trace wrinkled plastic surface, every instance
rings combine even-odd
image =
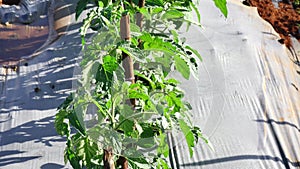
[[[47,14],[47,8],[49,7],[50,1],[51,0],[21,0],[19,5],[1,5],[0,8],[0,22],[3,23],[16,23],[14,22],[27,24],[31,23],[36,20],[39,16]]]

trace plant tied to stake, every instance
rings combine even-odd
[[[76,18],[91,5],[95,7],[90,8],[81,28],[82,41],[85,45],[85,34],[89,28],[99,32],[93,37],[91,43],[83,48],[84,56],[80,64],[82,71],[82,76],[78,83],[80,84],[76,92],[72,93],[58,109],[55,120],[55,126],[58,134],[67,137],[66,147],[64,155],[66,162],[69,161],[73,168],[107,168],[111,169],[118,168],[149,168],[166,169],[170,168],[168,161],[169,154],[168,133],[182,132],[184,136],[190,155],[193,156],[193,148],[200,139],[209,144],[208,140],[203,136],[199,127],[193,125],[190,119],[191,105],[184,100],[184,93],[179,87],[180,81],[169,76],[170,72],[175,71],[179,72],[185,79],[189,79],[191,75],[197,76],[197,62],[201,60],[201,56],[196,50],[189,46],[180,38],[177,30],[183,25],[200,25],[200,14],[194,1],[188,0],[79,0],[76,10]],[[227,15],[226,0],[214,0],[215,4],[226,17]],[[192,20],[192,12],[196,13],[197,21]]]

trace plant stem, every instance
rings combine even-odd
[[[134,69],[133,62],[132,58],[125,53],[123,51],[122,56],[123,61],[122,64],[123,65],[125,72],[125,81],[128,81],[132,83],[135,83],[134,73]],[[130,41],[130,19],[128,14],[121,16],[120,25],[120,31],[122,40],[129,41]],[[121,166],[122,169],[128,169],[128,162],[126,158],[122,156],[119,156],[119,158],[117,161],[117,167],[120,166]],[[135,104],[135,99],[131,99],[130,101],[134,108]],[[130,0],[129,1],[129,2],[132,6],[132,1]],[[124,5],[124,9],[126,9],[125,3]],[[130,104],[129,102],[128,104]]]

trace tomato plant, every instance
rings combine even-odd
[[[167,140],[167,133],[171,131],[183,132],[191,157],[193,154],[193,148],[200,138],[208,143],[208,139],[204,138],[199,127],[193,125],[190,119],[191,105],[184,100],[184,92],[179,88],[180,81],[169,76],[171,71],[178,71],[185,79],[189,79],[191,75],[197,75],[197,62],[201,60],[200,54],[194,49],[186,44],[179,35],[177,30],[183,25],[195,24],[200,26],[200,14],[193,0],[97,0],[79,0],[76,10],[76,18],[89,7],[89,11],[81,29],[82,41],[84,46],[86,32],[90,28],[99,32],[92,39],[90,44],[85,45],[83,58],[81,62],[82,76],[78,81],[79,86],[76,92],[72,93],[58,109],[55,121],[55,126],[58,134],[68,137],[64,154],[66,161],[69,161],[73,168],[156,168],[170,169],[167,160],[169,153],[169,148]],[[226,0],[214,0],[215,4],[226,17],[227,15]],[[193,21],[191,11],[196,13],[197,21]]]

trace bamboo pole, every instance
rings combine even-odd
[[[132,58],[125,53],[123,51],[122,56],[123,62],[122,62],[125,72],[125,80],[132,83],[135,83],[134,73],[133,62]],[[131,37],[130,36],[130,19],[129,15],[123,15],[120,22],[120,31],[121,37],[124,41],[125,40],[129,41]]]
[[[132,58],[125,53],[123,51],[122,55],[122,59],[123,59],[122,65],[125,71],[125,81],[132,82],[130,83],[135,83],[134,68],[134,64]],[[128,14],[121,16],[120,25],[120,33],[121,39],[128,41],[130,41],[131,36],[130,35],[130,18]],[[112,149],[108,149],[110,151],[104,150],[104,155],[103,159],[104,163],[104,168],[107,169],[115,169],[115,165],[112,165],[113,161],[109,161],[112,156],[113,158],[113,154]],[[124,157],[122,156],[121,155],[117,161],[117,167],[121,166],[122,169],[128,169],[128,160]],[[142,31],[142,24],[143,16],[141,13],[137,13],[136,16],[136,23],[140,28]],[[145,3],[145,0],[139,0],[139,8],[144,7]],[[131,104],[134,108],[135,104],[135,99],[131,99],[129,104]],[[132,1],[128,0],[128,1],[132,6]],[[125,5],[124,8],[126,8]]]
[[[136,25],[139,26],[141,31],[142,31],[142,25],[143,27],[142,23],[143,19],[143,15],[142,14],[138,12],[137,14],[136,12]],[[141,8],[145,6],[145,0],[139,0],[139,1],[138,5],[140,9]]]
[[[127,81],[131,83],[135,83],[133,59],[125,53],[123,51],[122,56],[122,60],[123,58],[122,65],[125,71],[125,81]],[[120,33],[121,39],[128,41],[130,41],[131,36],[130,35],[130,17],[128,14],[121,16],[120,25]],[[121,156],[120,156],[117,161],[117,167],[120,166],[121,166],[122,169],[128,169],[128,161],[125,157]],[[130,99],[129,105],[135,106],[135,99]],[[132,6],[132,4],[131,0],[129,2]]]

